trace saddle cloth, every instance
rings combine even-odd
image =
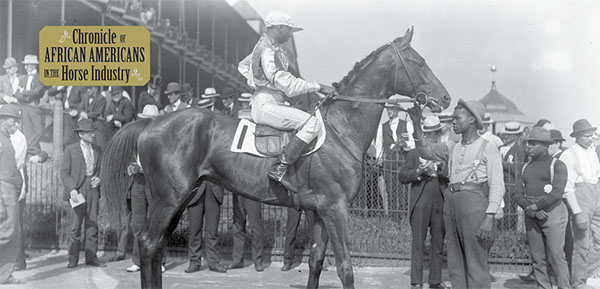
[[[264,125],[259,125],[247,119],[241,119],[237,127],[230,149],[231,152],[238,153],[245,153],[264,158],[277,156],[281,153],[282,149],[289,141],[295,132],[294,130],[283,131]],[[304,156],[309,155],[318,150],[324,143],[326,136],[326,131],[320,111],[317,110],[316,117],[320,120],[321,128],[316,139],[311,144],[309,151],[303,154]]]

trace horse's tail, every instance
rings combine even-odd
[[[132,185],[133,179],[127,175],[127,168],[130,163],[136,160],[137,148],[137,143],[139,136],[152,119],[141,119],[125,125],[114,134],[103,150],[100,173],[101,183],[101,195],[106,205],[105,206],[110,225],[119,224],[121,215],[127,211],[126,202],[126,194]]]

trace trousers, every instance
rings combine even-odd
[[[5,282],[10,277],[14,270],[16,261],[20,230],[19,219],[18,193],[15,186],[5,181],[0,181],[0,195],[4,208],[6,211],[6,216],[4,219],[0,219],[0,282]]]
[[[261,262],[262,260],[264,248],[264,232],[262,214],[262,207],[261,203],[245,198],[234,195],[233,196],[233,243],[232,254],[233,264],[243,263],[244,250],[246,231],[246,221],[248,220],[252,237],[251,238],[252,258],[254,263]]]
[[[428,284],[438,284],[442,283],[441,274],[443,262],[443,246],[445,230],[444,231],[443,206],[442,202],[425,205],[420,200],[415,204],[410,221],[412,234],[411,249],[411,284],[423,284],[423,259],[425,248],[425,241],[427,236],[428,228],[431,235],[431,242],[429,257],[429,273]]]
[[[574,288],[587,282],[587,278],[600,266],[600,184],[577,183],[575,187],[575,194],[578,202],[588,222],[586,230],[580,230],[572,223],[573,237],[573,249],[571,275],[571,283]]]
[[[207,182],[204,192],[197,192],[202,194],[198,200],[188,206],[189,234],[189,254],[190,262],[196,262],[201,265],[201,257],[202,247],[203,243],[206,256],[207,262],[209,266],[214,266],[218,265],[220,260],[218,251],[216,247],[218,242],[218,227],[220,216],[220,207],[221,205],[215,196],[213,190],[222,188]],[[203,240],[202,229],[204,223],[205,235]]]
[[[484,189],[479,189],[469,187],[453,193],[448,190],[444,193],[444,220],[446,229],[448,264],[448,268],[452,285],[453,288],[470,289],[487,289],[491,288],[491,282],[489,273],[487,247],[489,241],[477,238],[476,234],[485,215],[485,211],[488,205],[488,196]],[[494,232],[491,239],[495,238]]]
[[[85,254],[86,262],[97,261],[98,237],[98,227],[99,197],[99,188],[91,188],[91,178],[87,176],[85,182],[79,192],[85,197],[85,203],[74,208],[74,214],[72,217],[70,227],[69,242],[68,259],[69,263],[77,263],[79,259],[79,254],[81,239],[81,225],[84,224],[85,240]]]

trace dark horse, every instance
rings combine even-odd
[[[186,109],[149,121],[135,122],[121,129],[113,138],[105,150],[103,162],[103,194],[113,209],[124,204],[121,185],[126,163],[131,161],[133,148],[122,148],[136,141],[141,163],[151,191],[152,202],[147,225],[139,239],[141,263],[141,288],[161,288],[162,282],[160,268],[163,249],[188,203],[197,192],[196,188],[204,181],[209,181],[243,197],[270,204],[290,207],[294,206],[292,198],[277,184],[270,182],[265,173],[275,158],[260,158],[246,154],[231,153],[229,149],[239,120],[202,109]],[[449,94],[421,57],[410,45],[413,30],[408,30],[405,35],[378,49],[355,65],[354,69],[337,85],[340,95],[361,98],[364,103],[357,105],[348,101],[328,101],[321,107],[328,135],[324,145],[316,152],[299,160],[296,165],[296,174],[299,180],[300,208],[315,211],[313,234],[315,243],[310,251],[308,288],[318,288],[327,242],[331,239],[338,275],[344,288],[354,288],[354,278],[348,242],[348,225],[349,217],[347,204],[355,198],[361,186],[364,155],[376,132],[383,108],[381,104],[364,100],[386,99],[394,94],[410,96],[426,95],[438,109],[448,107],[450,100]]]

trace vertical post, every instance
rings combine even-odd
[[[65,19],[65,0],[61,0],[61,4],[60,25],[63,26],[64,26],[66,22]]]
[[[11,57],[12,55],[12,26],[13,6],[13,0],[9,0],[8,2],[7,21],[7,57]]]
[[[157,13],[158,13],[157,17],[158,15],[157,19],[162,19],[161,14],[162,16],[161,10],[162,12],[162,0],[158,0],[158,9]]]
[[[53,112],[53,152],[52,156],[55,163],[55,167],[60,167],[60,162],[62,158],[63,146],[63,131],[64,127],[63,122],[63,97],[65,97],[64,93],[66,93],[66,86],[63,91],[56,94],[54,103]]]
[[[215,16],[216,10],[214,5],[211,5],[211,55],[215,55],[215,25],[216,21]],[[214,78],[215,73],[211,73],[211,86],[214,87],[215,85],[215,76]]]

